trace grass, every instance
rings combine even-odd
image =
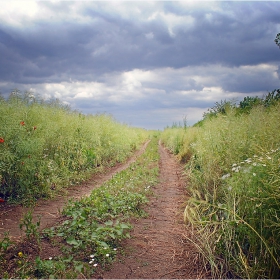
[[[185,130],[183,128],[167,129],[162,133],[162,139],[167,146],[181,158],[190,158],[185,168],[189,178],[188,190],[192,197],[187,201],[184,215],[186,222],[195,226],[198,231],[197,239],[195,243],[211,269],[214,278],[280,278],[280,248],[279,244],[280,222],[279,184],[280,180],[279,172],[280,152],[280,129],[279,116],[280,104],[277,103],[269,108],[262,106],[256,106],[245,114],[237,114],[235,109],[228,108],[226,114],[219,114],[215,117],[205,119],[201,127],[190,127]]]
[[[117,122],[110,116],[105,114],[93,115],[84,115],[69,108],[56,100],[49,102],[43,100],[39,97],[35,97],[29,93],[22,94],[15,90],[7,100],[0,98],[0,179],[1,185],[0,196],[11,203],[31,204],[39,198],[50,198],[66,190],[66,186],[79,183],[87,179],[93,172],[105,166],[112,166],[118,162],[122,162],[146,140],[149,136],[148,132],[143,129],[133,128]]]
[[[25,243],[19,244],[13,244],[7,235],[0,243],[0,274],[4,278],[76,278],[83,277],[88,278],[92,277],[97,269],[108,267],[114,260],[117,252],[121,250],[121,240],[129,237],[129,232],[132,227],[129,222],[130,218],[145,215],[142,206],[148,202],[148,198],[151,194],[153,185],[157,182],[159,169],[158,164],[159,157],[158,148],[158,138],[153,136],[145,152],[127,169],[113,176],[113,178],[100,187],[93,190],[89,197],[85,197],[78,201],[70,201],[63,211],[64,222],[46,230],[42,233],[38,232],[38,222],[31,221],[29,212],[23,219],[22,226],[27,232]],[[55,247],[58,252],[56,255],[46,255],[45,249]],[[35,248],[32,252],[28,251],[30,246]]]

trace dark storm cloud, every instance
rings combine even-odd
[[[88,113],[102,110],[120,115],[130,112],[144,112],[143,108],[162,118],[168,109],[178,119],[184,108],[207,108],[223,98],[260,94],[279,87],[280,52],[274,42],[275,36],[280,30],[280,2],[169,2],[95,2],[41,1],[33,2],[34,6],[23,11],[20,8],[23,2],[14,1],[17,7],[6,13],[4,8],[0,13],[0,91],[5,93],[16,87],[22,90],[31,90],[60,98],[74,107]],[[19,13],[11,17],[15,11]],[[135,117],[135,122],[141,121]],[[176,110],[181,113],[175,114]]]
[[[274,40],[276,29],[272,25],[280,24],[280,18],[278,12],[280,8],[280,3],[270,2],[238,2],[220,3],[220,10],[208,10],[208,8],[179,10],[175,3],[160,4],[167,13],[173,12],[175,16],[192,16],[195,22],[192,27],[186,29],[183,22],[174,27],[174,37],[169,35],[168,26],[163,14],[158,14],[153,20],[124,18],[114,12],[114,8],[111,14],[96,9],[96,7],[84,7],[84,15],[91,18],[93,22],[83,23],[68,20],[61,22],[52,21],[59,9],[69,9],[68,5],[63,2],[51,5],[47,2],[41,5],[47,5],[53,9],[53,16],[49,22],[37,20],[35,26],[19,30],[2,25],[2,29],[0,35],[2,48],[1,65],[7,71],[1,71],[1,79],[7,79],[21,81],[28,77],[37,77],[48,78],[56,80],[54,76],[64,79],[62,73],[76,76],[80,79],[91,79],[96,75],[110,71],[125,71],[137,68],[151,69],[161,67],[171,67],[178,68],[193,65],[219,63],[232,66],[263,63],[274,61],[278,50],[270,42]],[[149,40],[144,36],[149,33],[153,34],[153,38]],[[130,1],[127,5],[138,5]],[[155,11],[151,10],[150,15]]]

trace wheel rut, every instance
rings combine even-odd
[[[70,199],[78,199],[84,196],[89,196],[93,189],[101,186],[105,182],[112,178],[116,174],[129,167],[129,165],[135,161],[145,150],[150,141],[146,141],[144,145],[129,158],[125,163],[119,164],[101,173],[96,173],[92,178],[82,185],[71,187],[67,189],[67,195],[58,196],[54,199],[44,200],[39,200],[34,208],[33,217],[35,221],[38,220],[38,216],[40,216],[40,230],[53,225],[60,221],[62,209]],[[4,237],[4,232],[9,232],[10,239],[14,241],[19,241],[23,234],[23,233],[20,229],[19,225],[24,214],[31,209],[18,205],[8,205],[2,203],[0,206],[0,239]]]

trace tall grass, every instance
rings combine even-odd
[[[99,166],[113,165],[117,162],[123,162],[148,136],[147,131],[116,122],[111,116],[103,114],[97,115],[84,115],[78,112],[74,111],[63,105],[58,101],[46,102],[28,93],[22,94],[15,90],[7,100],[0,98],[0,177],[1,187],[0,192],[7,200],[22,202],[41,197],[50,197],[70,184],[80,182],[85,179]]]
[[[191,197],[187,202],[184,215],[187,222],[196,226],[198,233],[196,244],[210,266],[214,277],[219,278],[231,277],[244,278],[280,278],[280,247],[279,243],[280,229],[280,193],[279,189],[280,177],[280,126],[279,117],[280,103],[268,109],[262,106],[255,107],[247,114],[237,115],[235,110],[228,110],[227,114],[219,114],[214,118],[205,119],[201,128],[192,127],[183,132],[183,129],[177,131],[173,130],[173,136],[171,130],[163,132],[163,140],[167,145],[172,146],[165,138],[169,133],[175,140],[177,135],[182,139],[180,145],[181,149],[177,154],[191,153],[190,159],[186,166],[190,181],[188,187]],[[188,148],[183,148],[186,144]]]

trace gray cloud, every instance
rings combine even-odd
[[[34,1],[26,8],[22,2],[13,1],[0,12],[0,91],[5,94],[16,87],[23,91],[32,90],[47,96],[55,96],[86,113],[94,113],[101,110],[115,115],[123,121],[126,117],[137,126],[147,126],[149,121],[155,125],[165,119],[163,113],[172,121],[186,109],[198,118],[202,116],[201,110],[211,106],[215,102],[225,98],[241,98],[247,95],[260,95],[279,86],[280,51],[274,43],[275,36],[279,32],[280,22],[279,12],[280,2],[98,2]],[[200,114],[194,114],[194,107]],[[131,116],[137,111],[137,117]]]

